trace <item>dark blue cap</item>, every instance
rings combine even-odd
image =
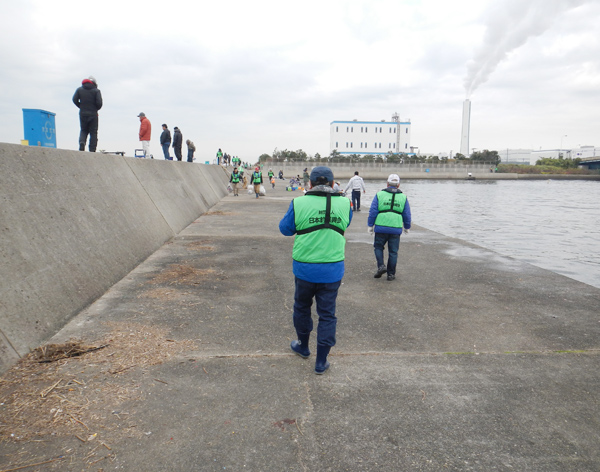
[[[318,166],[313,168],[310,174],[310,181],[316,184],[321,184],[330,183],[334,181],[333,173],[329,167],[323,166]]]

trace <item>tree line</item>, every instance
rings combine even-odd
[[[500,163],[500,158],[497,151],[492,151],[486,150],[474,152],[468,157],[458,153],[451,160],[446,157],[440,157],[436,155],[411,155],[404,153],[394,153],[390,151],[386,154],[380,155],[341,154],[337,150],[333,150],[328,156],[321,156],[318,152],[313,156],[309,155],[301,149],[295,151],[291,150],[281,150],[275,149],[272,155],[266,154],[262,154],[259,158],[259,162],[263,163],[270,162],[307,162],[324,163],[328,162],[349,163],[360,161],[360,162],[389,163],[444,163],[456,161],[471,162],[484,162],[493,165]]]

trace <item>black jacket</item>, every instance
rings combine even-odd
[[[173,140],[173,148],[181,148],[183,143],[181,130],[177,129],[175,131],[174,129]]]
[[[96,85],[90,82],[86,82],[80,87],[76,91],[73,97],[73,102],[80,110],[80,115],[89,116],[97,115],[99,109],[101,109],[103,104],[101,92],[96,86]]]
[[[161,134],[160,140],[160,144],[171,143],[171,134],[169,130],[167,129],[165,129]]]

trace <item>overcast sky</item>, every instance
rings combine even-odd
[[[79,129],[78,111],[70,99],[83,78],[94,75],[103,96],[98,149],[133,154],[138,145],[139,113],[144,111],[153,124],[152,152],[158,156],[160,125],[178,126],[197,146],[199,160],[212,159],[218,148],[252,162],[263,153],[272,154],[275,148],[329,154],[329,124],[338,120],[389,121],[395,112],[412,123],[412,144],[428,155],[460,150],[462,103],[468,94],[472,101],[471,148],[495,150],[512,148],[548,149],[600,144],[600,34],[598,28],[600,0],[304,0],[300,2],[249,0],[154,1],[106,0],[99,2],[56,0],[0,0],[0,142],[19,143],[23,136],[22,108],[44,109],[56,113],[57,147],[77,150]]]

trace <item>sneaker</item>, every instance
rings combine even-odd
[[[388,274],[387,276],[387,280],[390,281],[395,280],[395,274]]]
[[[382,275],[387,272],[387,270],[385,266],[381,266],[376,270],[378,271],[374,274],[374,278],[381,278]]]

